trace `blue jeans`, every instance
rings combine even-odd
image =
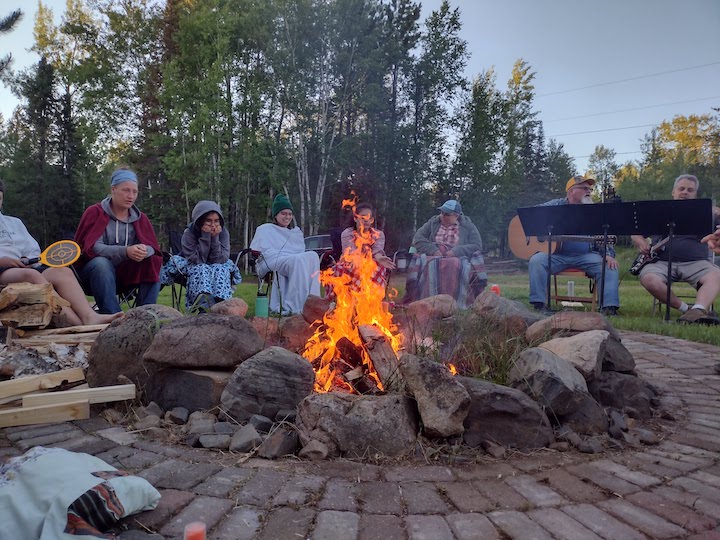
[[[557,254],[552,255],[552,272],[556,273],[569,268],[577,268],[594,277],[599,288],[601,279],[602,263],[602,257],[596,253],[586,253],[569,255]],[[539,252],[532,256],[529,262],[529,275],[530,289],[529,302],[534,303],[547,303],[548,254]],[[600,300],[601,307],[619,307],[619,274],[617,269],[606,268],[603,299]]]
[[[117,288],[115,268],[109,259],[99,256],[92,259],[81,269],[79,273],[84,289],[91,293],[94,297],[100,313],[111,314],[122,311],[117,296]],[[138,305],[156,304],[160,288],[160,282],[153,283],[142,283],[138,285]]]

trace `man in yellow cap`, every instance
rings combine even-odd
[[[602,245],[585,241],[563,241],[558,250],[552,255],[551,266],[553,274],[571,268],[581,269],[595,278],[596,283],[600,283],[602,276]],[[545,304],[547,298],[548,254],[544,252],[537,252],[529,260],[530,302],[537,310],[543,311],[549,308]],[[618,266],[613,248],[609,246],[607,255],[603,297],[600,302],[604,315],[615,316],[619,307],[619,281]],[[592,204],[592,188],[596,181],[592,178],[576,175],[569,179],[566,185],[566,197],[549,201],[539,206],[557,206],[569,204]]]

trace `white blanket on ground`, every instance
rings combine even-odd
[[[302,232],[298,227],[287,229],[271,223],[259,226],[250,245],[250,249],[262,253],[256,265],[259,277],[270,271],[276,272],[277,277],[274,281],[269,300],[269,306],[271,310],[282,314],[301,313],[305,302],[309,294],[320,296],[319,271],[319,256],[313,251],[306,251]]]

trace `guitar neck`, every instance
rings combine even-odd
[[[584,242],[602,242],[605,238],[601,235],[589,236],[567,235],[553,235],[552,238],[553,242],[567,242],[571,241]],[[616,243],[616,236],[607,236],[608,244],[612,244]],[[541,241],[547,241],[550,237],[537,237]]]

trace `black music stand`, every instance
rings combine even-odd
[[[581,205],[539,206],[518,209],[518,214],[526,235],[548,238],[548,260],[547,306],[550,307],[550,288],[552,241],[552,236],[571,235],[604,235],[604,250],[600,292],[600,305],[603,306],[607,238],[607,234],[624,235],[668,235],[671,239],[668,243],[668,258],[671,258],[672,240],[673,235],[703,235],[712,230],[712,201],[708,199],[685,200],[639,201],[634,202]],[[671,264],[669,264],[666,312],[666,320],[669,320],[669,300],[671,289]]]

